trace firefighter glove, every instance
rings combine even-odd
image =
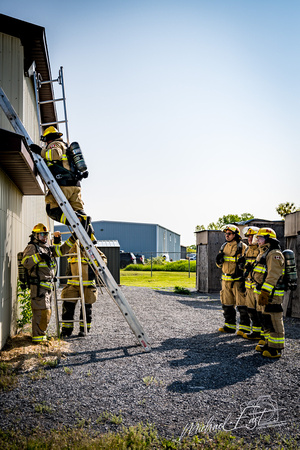
[[[240,270],[244,270],[245,266],[246,260],[244,256],[240,256],[238,259],[237,264],[238,262],[238,266]]]
[[[53,243],[56,244],[56,245],[61,243],[61,234],[58,230],[57,232],[54,232],[54,236]]]
[[[51,260],[51,257],[46,253],[41,253],[40,255],[41,259],[45,261],[48,264],[46,265],[50,264]]]
[[[41,155],[42,148],[39,146],[35,144],[31,144],[30,146],[30,150],[34,153]]]
[[[224,258],[223,253],[218,253],[216,257],[216,262],[218,265],[222,265],[224,261]]]
[[[267,291],[261,290],[261,292],[258,299],[258,303],[261,307],[262,306],[268,305],[269,301],[269,297],[270,297],[269,293]]]

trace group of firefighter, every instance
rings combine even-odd
[[[245,339],[258,341],[255,350],[261,353],[266,358],[279,358],[284,347],[284,339],[283,308],[285,259],[275,232],[272,228],[261,228],[250,226],[244,228],[243,232],[248,241],[248,246],[243,242],[239,228],[230,224],[223,228],[226,242],[222,246],[216,258],[216,265],[222,269],[222,285],[220,296],[224,318],[224,326],[218,329],[221,333],[235,333]],[[239,322],[237,326],[237,311],[239,315]]]
[[[55,231],[53,241],[49,242],[49,230],[43,223],[39,223],[33,228],[28,245],[23,252],[21,263],[27,274],[27,281],[31,294],[32,322],[32,341],[37,344],[47,340],[47,330],[51,316],[51,303],[57,271],[56,258],[69,254],[66,275],[70,276],[61,293],[61,298],[65,299],[62,306],[62,327],[60,331],[60,337],[66,337],[71,336],[74,326],[74,315],[77,299],[81,298],[79,275],[78,254],[77,249],[79,245],[87,332],[90,331],[92,316],[92,305],[97,299],[96,277],[74,233],[61,245],[61,233]],[[62,140],[62,134],[55,127],[49,126],[40,139],[46,143],[44,149],[34,143],[30,147],[31,151],[43,157],[68,201],[94,244],[96,240],[90,217],[84,212],[81,191],[80,180],[87,177],[87,171],[84,167],[82,155],[77,151],[76,163],[81,163],[81,167],[77,168],[72,159],[67,153],[68,145]],[[46,202],[46,210],[49,217],[64,224],[69,225],[68,221],[51,193],[49,191],[45,198]],[[84,315],[81,307],[80,314],[80,323],[79,336],[85,336]],[[107,263],[106,257],[101,251],[97,249],[103,260]]]
[[[259,341],[255,349],[265,357],[278,359],[284,346],[283,304],[284,290],[283,281],[285,260],[274,230],[270,228],[246,227],[243,232],[248,241],[248,246],[243,242],[239,228],[230,224],[223,228],[226,241],[222,246],[216,258],[216,265],[222,269],[222,287],[220,295],[225,324],[218,330],[223,333],[234,333],[246,339]],[[68,272],[71,276],[62,292],[61,297],[65,299],[63,307],[61,336],[67,337],[73,333],[76,301],[70,300],[80,296],[78,275],[79,271],[76,249],[79,244],[74,234],[62,245],[59,231],[55,233],[53,242],[49,244],[49,231],[44,224],[38,223],[33,229],[27,246],[23,253],[22,263],[29,275],[29,285],[31,290],[32,322],[32,340],[37,343],[47,340],[47,330],[51,315],[51,301],[56,271],[56,258],[70,253],[68,260]],[[77,152],[76,159],[72,159],[68,153],[68,145],[62,140],[62,133],[50,125],[41,138],[47,145],[43,148],[33,143],[30,147],[31,151],[43,157],[70,204],[93,242],[96,242],[90,218],[84,211],[81,196],[80,180],[88,175],[78,144],[74,142]],[[87,324],[87,331],[90,330],[92,315],[92,304],[96,301],[97,293],[95,275],[83,251],[81,254],[82,273]],[[46,196],[46,211],[51,218],[69,226],[67,219],[50,192]],[[80,336],[84,336],[83,310],[80,311]],[[99,251],[103,260],[107,262],[105,255]],[[237,328],[237,310],[239,314],[238,329]],[[81,166],[76,167],[78,160]]]

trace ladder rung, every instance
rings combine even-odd
[[[57,82],[59,81],[59,78],[52,80],[40,81],[40,83],[41,85],[46,84]]]
[[[66,123],[69,121],[62,120],[62,121],[51,122],[45,123],[40,124],[43,126],[53,125],[61,123]]]
[[[57,298],[57,301],[63,301],[61,302],[66,301],[77,301],[83,299],[80,297],[76,298]]]
[[[75,320],[59,320],[59,323],[76,323],[84,321],[81,319],[77,319],[79,320],[73,319]]]
[[[79,275],[72,275],[74,276],[70,275],[71,276],[65,275],[67,276],[60,276],[55,278],[59,279],[74,278],[79,278]]]
[[[58,98],[60,99],[55,99],[43,101],[39,101],[40,106],[41,105],[45,104],[54,103],[56,102],[66,100],[63,98]]]

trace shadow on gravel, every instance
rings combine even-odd
[[[97,350],[90,350],[72,353],[68,353],[68,358],[72,358],[72,361],[63,364],[64,366],[69,367],[81,366],[92,363],[96,363],[103,362],[111,360],[121,359],[138,355],[143,355],[146,353],[142,350],[139,350],[142,348],[139,344],[130,346],[110,348],[105,348]]]
[[[161,346],[155,350],[164,352],[170,350],[178,349],[182,350],[186,348],[183,359],[173,360],[169,363],[171,368],[186,367],[192,367],[185,372],[185,375],[193,376],[191,380],[186,382],[176,381],[171,384],[167,387],[168,391],[183,393],[214,389],[219,389],[239,383],[254,376],[259,372],[259,368],[267,364],[277,363],[276,361],[263,358],[261,354],[255,351],[255,343],[242,340],[234,336],[221,335],[218,333],[196,335],[190,338],[176,339],[169,339],[163,342]]]

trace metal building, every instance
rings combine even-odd
[[[2,277],[0,288],[0,349],[4,345],[7,337],[16,331],[16,320],[18,313],[17,290],[17,253],[24,250],[34,225],[39,222],[43,222],[53,229],[53,223],[47,216],[45,210],[44,187],[36,172],[25,140],[14,132],[8,120],[0,107],[0,259],[0,270]],[[26,128],[32,139],[38,144],[40,139],[35,95],[33,81],[30,75],[33,62],[46,81],[52,78],[44,28],[36,25],[19,20],[0,14],[0,84]],[[52,104],[41,105],[41,113],[43,122],[56,121],[56,114]],[[48,100],[53,98],[50,86],[45,86],[41,91],[41,100]]]
[[[92,223],[95,230],[95,234],[98,240],[118,240],[120,244],[120,249],[126,252],[132,252],[138,254],[143,254],[147,258],[159,255],[168,255],[171,260],[178,260],[181,258],[180,235],[157,224],[128,222],[106,221],[96,221]]]

